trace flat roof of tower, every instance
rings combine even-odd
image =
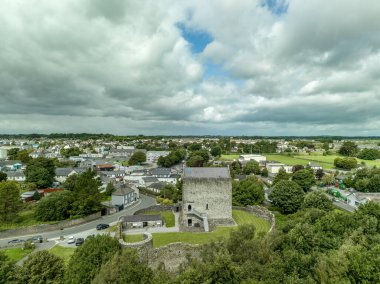
[[[230,175],[228,167],[188,167],[184,169],[184,178],[230,178]]]

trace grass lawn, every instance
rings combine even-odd
[[[37,221],[34,216],[34,210],[32,209],[27,209],[29,210],[24,210],[19,213],[19,217],[17,217],[17,222],[7,223],[0,222],[0,230],[5,230],[17,228],[21,227],[25,227],[34,225],[50,223],[57,223],[55,222],[47,222]]]
[[[230,154],[224,155],[225,154],[221,155],[220,160],[225,161],[230,161],[236,159],[240,158],[239,157],[239,154]]]
[[[175,217],[173,212],[169,210],[165,210],[167,211],[152,211],[141,213],[144,215],[157,215],[162,214],[162,216],[163,220],[166,225],[166,227],[174,227],[175,225]]]
[[[18,262],[16,261],[18,261],[25,257],[25,256],[29,254],[34,250],[28,249],[29,250],[25,250],[21,248],[9,248],[11,249],[2,250],[9,258],[10,260]]]
[[[141,234],[137,234],[135,235],[124,235],[123,238],[125,242],[130,243],[138,242],[144,240],[143,235]]]
[[[72,247],[65,247],[58,245],[56,245],[48,251],[51,252],[51,253],[64,259],[65,264],[67,264],[68,263],[76,248]]]
[[[153,233],[153,246],[158,247],[166,245],[170,243],[177,242],[182,242],[192,244],[204,244],[216,240],[220,238],[228,238],[232,230],[236,229],[236,227],[218,227],[212,232],[207,233],[203,232],[196,233],[190,232],[183,232],[161,233]],[[258,233],[261,232],[266,232],[270,229],[270,224],[265,220],[257,217],[247,212],[238,210],[233,210],[233,216],[238,225],[247,224],[247,223],[254,224]]]

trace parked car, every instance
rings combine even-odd
[[[82,238],[77,238],[75,242],[75,245],[78,246],[82,245],[84,243],[84,239]]]
[[[38,243],[42,243],[43,241],[43,237],[41,236],[35,236],[26,240],[29,242]]]
[[[8,244],[13,244],[25,242],[25,240],[19,239],[14,239],[10,241],[8,241]]]
[[[102,230],[110,227],[109,226],[108,224],[98,224],[96,227],[97,230]]]
[[[67,241],[67,244],[71,244],[75,243],[76,240],[74,236],[70,236]]]

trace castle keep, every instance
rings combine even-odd
[[[185,168],[183,178],[182,207],[182,214],[181,218],[183,227],[203,227],[206,232],[209,231],[209,225],[228,224],[234,224],[232,217],[232,188],[231,179],[228,168],[207,168]]]

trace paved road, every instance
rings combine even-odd
[[[72,227],[40,234],[27,235],[0,239],[0,246],[7,245],[8,241],[16,238],[24,240],[36,235],[42,235],[43,239],[53,240],[51,241],[58,240],[62,235],[65,239],[69,236],[80,237],[85,237],[91,234],[106,233],[103,231],[97,231],[95,228],[97,224],[102,223],[113,225],[116,224],[120,217],[127,215],[131,215],[138,210],[152,206],[156,204],[156,200],[154,198],[143,195],[140,194],[140,201],[136,204],[117,213],[111,215],[105,216],[99,219],[87,223]]]

